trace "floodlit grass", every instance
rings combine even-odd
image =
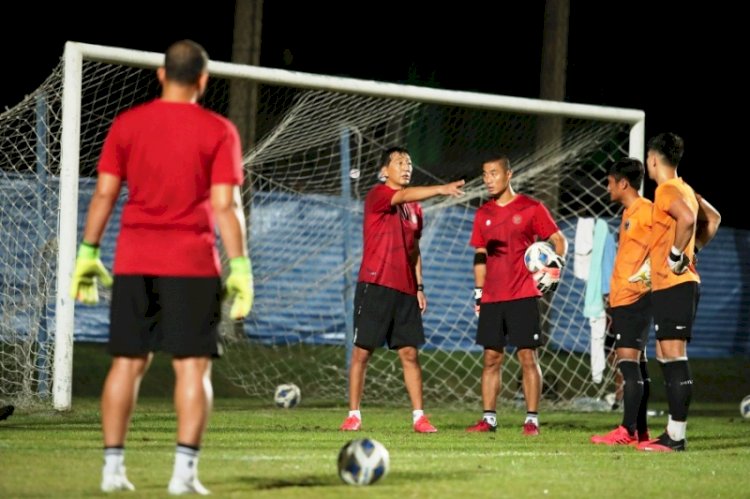
[[[578,413],[554,411],[543,413],[540,437],[521,436],[522,411],[508,408],[499,413],[500,428],[496,434],[467,434],[463,429],[478,418],[479,411],[433,408],[428,411],[439,432],[435,434],[415,434],[410,428],[410,411],[406,408],[363,407],[363,431],[353,435],[336,430],[346,414],[345,407],[327,407],[304,401],[301,407],[289,410],[273,408],[266,404],[239,398],[218,398],[200,459],[200,478],[216,497],[330,498],[343,497],[401,498],[562,497],[746,497],[750,486],[750,420],[740,419],[737,404],[694,404],[689,421],[687,453],[649,454],[630,449],[590,445],[589,435],[608,430],[619,422],[621,413]],[[94,397],[75,398],[73,411],[65,413],[19,411],[0,425],[0,498],[98,496],[102,458],[98,403]],[[172,468],[175,422],[169,399],[148,397],[139,402],[127,444],[126,459],[129,477],[138,490],[122,497],[164,497]],[[391,466],[388,475],[372,487],[355,487],[343,484],[336,474],[336,454],[349,438],[367,435],[380,441],[390,450]],[[652,432],[658,433],[666,422],[665,416],[651,419]]]

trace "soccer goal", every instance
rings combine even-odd
[[[251,395],[272,401],[275,386],[284,382],[300,385],[305,400],[346,401],[352,300],[361,254],[362,200],[377,179],[377,158],[390,145],[408,146],[415,164],[414,186],[466,178],[466,197],[425,201],[425,227],[421,243],[428,308],[424,318],[427,341],[421,352],[426,403],[477,403],[480,399],[481,351],[474,344],[472,249],[468,244],[474,212],[484,200],[480,160],[492,151],[507,152],[514,167],[514,188],[546,202],[572,245],[559,289],[544,301],[544,326],[547,342],[539,354],[544,374],[544,400],[553,403],[600,397],[611,389],[611,369],[599,380],[592,380],[591,331],[583,312],[586,282],[573,274],[575,228],[581,218],[602,218],[615,230],[619,209],[608,201],[605,173],[611,162],[625,156],[643,157],[645,113],[637,110],[547,101],[343,78],[210,61],[211,81],[202,104],[226,116],[249,115],[254,137],[245,141],[246,188],[245,197],[256,290],[254,310],[240,326],[225,321],[222,332],[224,355],[215,368]],[[106,341],[108,318],[108,295],[95,307],[75,306],[68,293],[76,249],[95,180],[95,167],[105,133],[117,112],[159,95],[154,69],[162,63],[162,54],[69,42],[58,66],[35,92],[0,117],[0,400],[70,409],[74,346],[77,341]],[[380,349],[369,366],[364,403],[399,403],[406,400],[397,354]],[[519,392],[520,368],[511,354],[504,369],[502,398],[513,399]],[[103,261],[111,266],[121,201],[102,241]]]

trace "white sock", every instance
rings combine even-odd
[[[679,441],[684,439],[686,434],[686,428],[687,422],[681,422],[672,420],[670,415],[667,427],[667,432],[670,438],[675,441]]]
[[[497,426],[497,420],[496,413],[494,412],[484,412],[483,416],[483,420],[485,421],[492,426]]]
[[[350,410],[348,414],[348,417],[356,416],[361,422],[362,419],[360,410]]]
[[[110,447],[104,449],[104,471],[108,473],[115,473],[123,466],[124,462],[124,448],[120,447]]]
[[[424,415],[424,411],[422,410],[413,410],[412,417],[413,415],[413,423],[415,423]]]
[[[173,476],[181,479],[187,481],[197,477],[197,470],[199,454],[199,449],[178,444],[176,448],[174,465]]]
[[[525,424],[530,422],[536,424],[534,425],[539,426],[538,418],[538,414],[536,413],[531,413],[527,412],[526,418],[525,420]]]

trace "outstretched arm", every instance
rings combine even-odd
[[[405,203],[422,201],[435,196],[440,195],[456,197],[463,195],[464,193],[460,188],[465,182],[463,179],[458,181],[440,185],[428,186],[408,187],[397,192],[391,199],[391,205],[396,205]]]

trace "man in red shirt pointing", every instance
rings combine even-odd
[[[365,199],[363,230],[363,254],[354,302],[354,344],[349,372],[349,414],[339,429],[346,431],[360,431],[362,418],[360,408],[367,365],[375,349],[387,343],[388,347],[397,350],[403,369],[404,382],[412,404],[412,423],[415,432],[432,433],[437,431],[424,414],[422,395],[422,373],[417,350],[425,341],[421,314],[426,310],[427,304],[422,277],[422,262],[419,245],[423,224],[422,211],[418,202],[436,196],[461,196],[463,180],[442,185],[409,187],[412,173],[412,162],[408,151],[401,147],[392,147],[384,152],[381,162],[380,178],[386,180],[372,188]]]

